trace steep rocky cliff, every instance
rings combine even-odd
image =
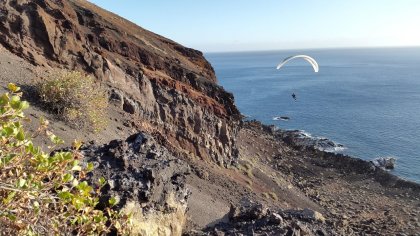
[[[55,68],[61,67],[83,71],[92,75],[109,87],[111,97],[122,110],[133,116],[133,121],[139,129],[161,135],[174,148],[181,152],[223,165],[228,165],[236,159],[237,153],[235,141],[240,115],[233,102],[233,96],[218,85],[213,68],[205,59],[201,52],[180,45],[172,41],[150,32],[118,16],[99,8],[85,0],[2,0],[0,4],[0,43],[10,51],[36,65]]]

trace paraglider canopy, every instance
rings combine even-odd
[[[312,57],[305,55],[297,55],[295,56],[291,56],[284,59],[277,67],[277,69],[279,69],[284,66],[288,62],[297,58],[301,58],[305,60],[311,64],[313,68],[316,73],[319,71],[319,67],[317,62]]]

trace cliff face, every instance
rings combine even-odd
[[[111,97],[124,111],[133,115],[134,123],[143,130],[160,134],[175,148],[182,152],[217,162],[222,165],[228,165],[236,157],[235,136],[238,131],[239,113],[233,102],[233,96],[218,85],[213,68],[205,59],[201,52],[188,48],[141,28],[118,16],[97,7],[89,2],[80,0],[2,0],[0,4],[0,43],[12,52],[36,65],[80,70],[93,75],[103,83],[110,87]]]

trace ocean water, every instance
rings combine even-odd
[[[296,129],[303,130],[315,137],[325,137],[345,146],[342,152],[368,161],[378,157],[391,156],[397,158],[396,169],[391,172],[403,178],[420,183],[420,48],[373,48],[371,49],[338,49],[227,53],[210,53],[205,55],[215,69],[220,84],[227,90],[234,94],[236,103],[243,114],[268,124],[273,124],[283,129]],[[318,61],[320,68],[319,73],[314,73],[312,68],[304,59],[292,61],[280,70],[276,70],[276,66],[285,57],[298,54],[308,54]],[[273,120],[277,116],[290,116],[289,121]],[[292,92],[297,95],[297,102],[291,96]]]

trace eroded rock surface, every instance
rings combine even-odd
[[[185,176],[189,174],[190,170],[189,165],[170,154],[167,149],[158,144],[152,137],[144,133],[140,133],[129,137],[126,141],[118,140],[112,141],[108,144],[99,146],[93,145],[87,146],[81,149],[86,161],[94,163],[95,169],[89,177],[90,182],[94,182],[101,177],[107,178],[108,183],[102,190],[103,193],[101,202],[107,202],[110,197],[116,197],[119,201],[118,206],[125,211],[133,214],[133,235],[181,235],[184,224],[186,219],[185,215],[189,191],[185,185]]]
[[[229,222],[225,223],[220,223],[213,227],[210,227],[202,231],[192,231],[185,234],[191,236],[225,235],[271,235],[275,236],[286,235],[335,235],[337,234],[330,225],[325,224],[325,220],[321,214],[315,211],[309,209],[301,210],[292,210],[284,211],[280,209],[275,210],[267,208],[266,206],[248,201],[244,201],[238,206],[232,206],[229,215]]]
[[[227,166],[236,159],[237,154],[235,137],[238,130],[239,113],[234,103],[232,95],[216,84],[217,81],[212,67],[199,51],[184,47],[174,42],[146,30],[116,15],[99,8],[87,1],[77,0],[5,0],[0,2],[0,44],[12,52],[36,65],[55,68],[60,67],[84,71],[95,76],[101,83],[110,87],[111,97],[127,114],[131,114],[138,127],[151,133],[157,132],[166,137],[169,144],[180,149],[179,151]]]

